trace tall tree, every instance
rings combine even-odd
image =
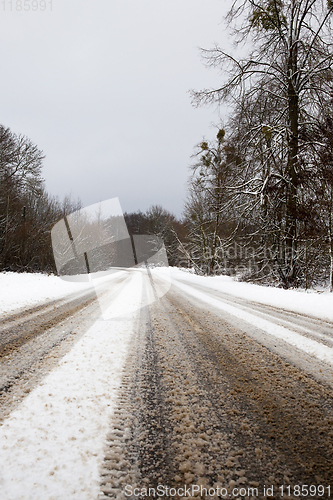
[[[191,259],[193,264],[209,275],[220,272],[223,266],[223,249],[228,245],[233,226],[231,215],[231,207],[233,196],[230,187],[234,173],[231,168],[231,162],[227,163],[227,158],[232,154],[225,141],[225,130],[221,128],[218,132],[214,142],[208,142],[204,140],[198,145],[198,152],[194,155],[196,161],[192,168],[192,173],[189,183],[189,195],[185,207],[185,214],[189,231],[188,238],[188,244],[184,247]]]
[[[299,205],[300,175],[301,166],[298,157],[308,145],[300,139],[300,128],[306,124],[314,121],[326,97],[330,95],[333,78],[332,66],[333,58],[330,19],[333,8],[331,0],[327,2],[320,0],[236,0],[228,14],[227,21],[233,28],[236,43],[244,49],[250,47],[245,57],[237,58],[217,46],[211,50],[204,50],[204,56],[208,65],[221,68],[228,76],[224,83],[217,89],[206,89],[193,93],[194,102],[198,105],[204,103],[237,102],[269,102],[271,107],[268,120],[247,130],[243,138],[246,143],[258,144],[266,139],[265,154],[262,158],[265,164],[264,175],[252,177],[257,196],[264,198],[266,188],[273,180],[284,185],[283,210],[283,220],[281,224],[281,242],[283,249],[283,261],[280,265],[283,282],[286,287],[295,285],[297,281],[297,269],[296,265]],[[279,166],[277,170],[272,169],[272,161],[275,157],[279,159]]]

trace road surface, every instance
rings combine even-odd
[[[100,498],[120,498],[157,497],[157,491],[163,496],[174,496],[201,497],[218,495],[223,498],[330,498],[333,494],[333,367],[238,317],[185,291],[181,283],[173,282],[168,294],[139,310],[139,320],[129,351],[119,396],[107,439],[104,458],[100,468]],[[97,297],[90,293],[51,303],[8,318],[3,324],[0,340],[2,366],[0,374],[2,419],[6,416],[43,375],[50,370],[100,313]],[[286,328],[329,348],[333,347],[333,325],[324,321],[238,298],[197,285],[192,285],[201,293],[272,323]],[[143,298],[159,287],[159,278],[145,274],[143,281]],[[125,272],[117,278],[118,286],[126,287],[131,272]]]

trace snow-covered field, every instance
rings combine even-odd
[[[0,500],[52,500],[69,499],[86,500],[96,498],[99,490],[99,467],[102,461],[106,435],[109,429],[110,417],[115,406],[127,352],[137,324],[142,297],[142,273],[138,272],[132,275],[126,287],[122,288],[110,307],[109,321],[104,319],[98,320],[55,368],[25,399],[17,409],[11,413],[0,428]],[[309,293],[277,289],[236,282],[227,277],[204,278],[174,268],[170,270],[172,282],[179,288],[231,314],[237,315],[249,323],[298,347],[326,362],[333,364],[333,349],[289,330],[252,315],[212,297],[205,296],[205,287],[249,300],[333,321],[333,296],[328,293]],[[54,276],[7,273],[1,273],[0,278],[0,315],[25,306],[31,306],[49,299],[55,299],[74,292],[86,290],[91,284],[66,282]],[[201,290],[194,289],[191,285],[199,285]]]

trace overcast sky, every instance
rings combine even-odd
[[[228,43],[223,21],[229,2],[224,0],[53,0],[49,2],[26,0],[25,5],[30,11],[17,11],[25,1],[0,2],[1,124],[29,137],[46,155],[44,173],[48,192],[61,198],[67,193],[87,205],[118,196],[124,211],[146,210],[151,204],[160,204],[177,215],[181,215],[186,194],[186,184],[194,146],[204,137],[213,139],[215,132],[213,124],[219,124],[219,116],[214,108],[192,108],[188,90],[218,85],[222,77],[218,72],[204,68],[198,47],[210,48],[216,42],[223,46]]]

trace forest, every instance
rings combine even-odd
[[[193,106],[226,106],[229,112],[217,128],[214,140],[202,139],[195,148],[188,181],[188,192],[181,221],[161,206],[151,206],[146,212],[126,213],[125,220],[131,234],[156,234],[164,239],[170,265],[190,268],[195,272],[205,275],[228,274],[242,280],[248,280],[285,288],[327,286],[333,291],[333,100],[332,0],[235,0],[226,17],[226,27],[232,35],[235,49],[232,54],[217,46],[201,50],[205,65],[221,73],[221,87],[191,91]],[[0,270],[55,272],[50,235],[51,227],[65,215],[77,210],[81,205],[67,197],[62,202],[46,193],[42,177],[43,152],[27,138],[0,126]]]
[[[24,136],[16,134],[1,124],[0,129],[0,270],[5,271],[39,271],[52,272],[54,268],[50,234],[51,227],[62,217],[64,213],[69,213],[79,207],[68,199],[64,199],[62,203],[47,194],[42,176],[42,170],[44,154],[31,140]]]
[[[235,52],[244,54],[237,58],[217,46],[202,52],[207,66],[218,69],[224,76],[221,87],[192,92],[194,105],[226,103],[230,112],[217,133],[215,141],[203,141],[198,145],[189,183],[189,194],[185,210],[188,232],[187,252],[197,270],[208,274],[225,273],[286,288],[295,287],[310,287],[325,283],[333,290],[333,238],[332,234],[333,182],[333,112],[332,31],[331,26],[332,2],[300,0],[241,0],[234,3],[226,19],[236,47]]]

